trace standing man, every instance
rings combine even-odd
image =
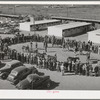
[[[51,39],[52,47],[54,46],[55,42],[55,36],[53,35]]]
[[[88,51],[87,54],[87,62],[89,62],[90,58],[90,51]]]
[[[44,38],[44,44],[45,52],[47,52],[48,42],[48,37],[47,34]]]
[[[31,50],[31,52],[33,48],[33,44],[31,40],[30,44]]]
[[[60,67],[62,75],[63,77],[64,75],[64,64],[63,61]]]

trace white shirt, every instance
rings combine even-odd
[[[60,66],[61,70],[64,70],[64,66],[62,65]]]

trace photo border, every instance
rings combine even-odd
[[[100,91],[96,90],[98,91],[93,90],[87,91],[89,90],[49,90],[50,92],[49,94],[48,90],[38,90],[40,91],[34,90],[0,90],[0,99],[6,99],[4,100],[12,99],[16,99],[14,100],[21,99],[26,99],[24,100],[29,99],[72,99],[70,100],[80,99],[84,100],[89,99],[94,100],[92,99],[96,100],[94,99],[100,99]],[[22,3],[27,4],[41,4],[39,5],[44,4],[77,4],[82,5],[80,4],[84,5],[82,4],[91,5],[97,5],[99,4],[100,6],[100,2],[99,0],[93,1],[94,0],[89,1],[85,0],[87,1],[82,1],[80,2],[79,0],[75,1],[71,0],[64,1],[66,0],[60,1],[61,0],[56,0],[51,2],[51,0],[50,1],[44,0],[46,1],[42,0],[44,1],[32,1],[34,0],[30,1],[32,0],[27,1],[21,0],[23,1],[16,0],[12,1],[14,0],[10,1],[9,0],[3,1],[1,0],[0,3],[1,4],[24,4]],[[59,93],[54,94],[53,92],[55,91],[59,91]]]

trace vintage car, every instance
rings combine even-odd
[[[92,71],[90,72],[90,76],[100,76],[100,61],[98,60],[91,60],[92,67]]]
[[[3,68],[6,64],[6,63],[0,61],[0,68]]]
[[[13,60],[11,61],[6,63],[6,65],[4,67],[0,69],[0,78],[2,79],[6,79],[12,70],[17,67],[22,66],[23,66],[23,62],[22,64],[21,62],[17,60]]]
[[[72,61],[76,62],[76,60],[80,60],[80,58],[78,57],[69,57],[66,59],[70,59]]]
[[[49,88],[51,84],[50,81],[50,76],[40,76],[36,74],[31,74],[27,76],[27,78],[18,83],[16,86],[18,89],[38,89],[45,88]]]
[[[33,66],[29,67],[21,66],[19,67],[18,67],[12,70],[7,79],[8,80],[13,84],[18,84],[18,82],[26,78],[29,74],[36,73],[39,71]]]

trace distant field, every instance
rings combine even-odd
[[[14,10],[14,6],[12,5],[4,5],[2,6],[1,4],[0,9],[1,12],[2,10],[2,13],[17,14],[28,14],[41,15],[39,14],[43,15],[47,15],[60,16],[72,17],[79,18],[94,19],[100,20],[100,7],[99,5],[95,6],[91,6],[89,5],[85,6],[81,6],[69,7],[66,5],[63,6],[59,5],[62,7],[56,8],[55,7],[53,8],[49,7],[49,8],[44,7],[44,4],[43,6],[37,5],[24,5],[16,6]]]

